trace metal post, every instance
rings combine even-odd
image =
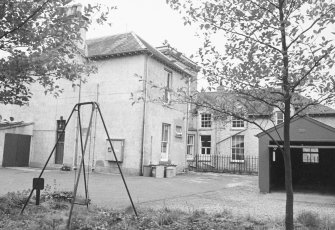
[[[107,128],[102,115],[100,108],[98,104],[96,104],[100,116],[106,133],[107,135],[108,140],[114,156],[121,176],[127,192],[129,198],[134,211],[135,215],[138,216],[136,209],[133,202],[128,188],[120,166],[116,155],[113,147],[111,141]]]
[[[68,119],[65,124],[64,128],[61,133],[57,139],[56,143],[53,148],[40,174],[38,178],[41,178],[42,174],[44,173],[45,169],[51,158],[56,148],[59,141],[63,136],[65,132],[65,128],[66,128],[74,112],[77,105],[75,105]],[[33,188],[29,195],[20,213],[22,215],[24,210],[26,207],[34,191],[34,189]]]
[[[81,161],[75,186],[74,188],[73,197],[71,201],[71,206],[68,220],[67,225],[68,230],[70,228],[72,215],[74,205],[76,197],[78,187],[81,171],[83,169],[84,176],[85,196],[86,199],[85,200],[87,208],[88,208],[88,199],[87,192],[88,190],[86,181],[85,170],[84,159],[87,145],[88,139],[88,135],[86,135],[85,143],[83,147],[82,138],[82,129],[80,113],[80,104],[78,107],[78,119],[79,123],[80,139],[81,145],[82,157]],[[89,133],[91,128],[93,115],[94,113],[94,104],[92,104],[92,110],[88,127],[87,134]]]

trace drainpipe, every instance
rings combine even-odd
[[[149,57],[150,57],[154,54],[149,54],[151,55],[146,55],[145,60],[144,68],[144,72],[143,91],[144,95],[143,102],[143,110],[142,131],[141,150],[140,169],[140,175],[143,175],[144,157],[144,152],[145,134],[146,115],[147,99],[147,87],[148,69],[148,63]]]
[[[76,132],[75,135],[75,145],[74,158],[73,169],[76,170],[78,165],[77,166],[78,158],[78,146],[79,130],[79,126],[78,115],[77,113],[75,127]],[[78,103],[82,102],[81,101],[81,76],[80,78],[78,98]]]
[[[185,168],[187,167],[188,169],[187,162],[187,156],[188,140],[188,136],[189,122],[189,118],[190,104],[191,103],[187,102],[186,119],[185,134],[185,138],[186,142],[185,143],[186,147],[185,160]],[[188,82],[187,95],[189,98],[190,94],[190,87],[191,77],[188,77]]]

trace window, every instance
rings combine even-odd
[[[188,135],[187,142],[187,155],[194,155],[194,143],[195,135]]]
[[[275,115],[276,119],[276,125],[277,125],[284,122],[284,114],[282,112],[278,111],[278,113],[277,111]]]
[[[164,102],[169,103],[171,101],[171,97],[172,81],[172,72],[165,70],[166,74],[166,84],[164,94]]]
[[[205,135],[201,136],[201,154],[206,155],[207,155],[211,154],[211,136],[209,135]]]
[[[244,136],[242,135],[237,135],[232,137],[232,161],[243,161],[244,159]]]
[[[176,126],[176,137],[182,137],[182,126]]]
[[[318,148],[303,148],[303,160],[302,158],[303,163],[319,163],[319,153]]]
[[[211,126],[211,114],[206,113],[202,113],[204,114],[201,114],[201,127],[204,128],[210,128]]]
[[[171,125],[163,123],[162,126],[162,131],[161,148],[161,160],[166,161],[168,160],[169,146],[170,127],[170,126]]]
[[[245,122],[241,119],[234,117],[232,117],[231,120],[232,124],[232,128],[237,129],[244,128],[245,126]]]
[[[55,158],[55,164],[63,164],[64,149],[65,135],[65,127],[66,121],[62,119],[64,118],[61,115],[60,120],[57,120],[57,137],[56,141],[58,140],[56,147]]]

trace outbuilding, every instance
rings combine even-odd
[[[335,192],[335,128],[332,127],[307,116],[302,117],[297,117],[291,120],[290,133],[290,142],[291,154],[292,170],[293,190],[298,190],[324,192]],[[280,189],[284,189],[285,180],[284,173],[284,163],[282,154],[280,148],[283,148],[283,123],[278,125],[256,135],[259,139],[259,184],[260,192],[266,193]],[[275,141],[279,144],[279,148]],[[272,140],[269,135],[273,138]]]
[[[20,122],[0,122],[0,166],[7,167],[28,167],[30,162],[31,138],[33,134],[33,122],[27,123],[22,121]]]

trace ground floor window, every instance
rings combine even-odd
[[[207,155],[211,154],[211,136],[209,135],[202,135],[201,138],[201,154]]]
[[[195,135],[188,135],[187,142],[187,155],[194,155],[194,143]]]
[[[303,160],[302,158],[303,163],[319,163],[319,153],[318,148],[303,148]]]
[[[232,160],[235,161],[243,161],[244,159],[244,136],[242,135],[236,135],[232,137]]]
[[[55,158],[55,164],[63,164],[64,151],[65,133],[65,127],[66,121],[62,119],[64,118],[62,116],[59,121],[58,119],[57,122],[57,131],[56,141],[58,140],[56,147]]]
[[[172,125],[163,123],[162,126],[162,130],[161,147],[161,160],[163,161],[167,161],[168,159],[169,149],[170,131],[171,126]]]

